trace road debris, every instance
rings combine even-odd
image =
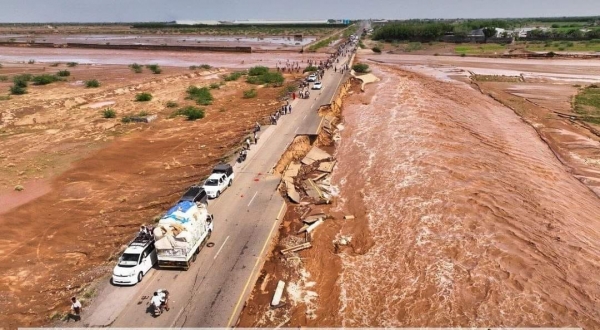
[[[355,216],[353,215],[345,215],[344,218],[346,220],[350,220],[355,219]]]
[[[323,162],[319,164],[319,166],[318,170],[322,172],[331,173],[333,170],[334,165],[335,167],[336,162],[334,161],[330,162]]]
[[[309,152],[302,160],[302,164],[309,165],[313,164],[314,162],[331,158],[331,155],[326,152],[323,150],[317,147],[313,147]]]
[[[320,225],[324,222],[322,219],[320,219],[308,227],[306,230],[307,233],[311,233],[313,231]]]
[[[284,305],[281,305],[281,300],[284,288],[285,288],[285,282],[281,280],[279,280],[279,281],[271,302],[271,307],[274,308],[282,307]]]
[[[283,255],[293,252],[295,252],[306,249],[312,247],[311,243],[309,242],[307,242],[290,248],[284,249],[280,251]]]

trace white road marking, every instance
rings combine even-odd
[[[297,127],[294,133],[298,133],[297,132],[299,129],[299,127]]]
[[[226,243],[230,236],[227,236],[223,243],[217,252],[213,259],[216,259],[219,254]]]
[[[257,190],[254,195],[248,204],[248,208],[256,196],[258,192]]]
[[[302,120],[304,120],[307,116],[308,115],[305,115]]]

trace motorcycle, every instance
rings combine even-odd
[[[163,312],[164,310],[169,311],[168,302],[169,297],[169,293],[168,291],[163,289],[158,289],[157,293],[160,298],[160,302],[159,304],[153,303],[153,316],[156,317],[160,316]]]

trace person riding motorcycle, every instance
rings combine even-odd
[[[154,296],[152,297],[151,304],[154,306],[155,310],[155,314],[159,315],[163,312],[163,308],[167,311],[169,311],[168,300],[168,294],[169,294],[167,290],[159,290],[155,292],[154,291]]]

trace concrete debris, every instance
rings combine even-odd
[[[318,170],[322,172],[331,173],[336,163],[337,162],[333,161],[331,162],[323,162],[319,164],[319,166]]]
[[[306,231],[309,227],[309,226],[310,225],[306,224],[296,233],[299,234]]]
[[[320,174],[314,178],[311,179],[316,182],[317,181],[321,180],[322,179],[328,175],[328,173],[322,173]]]
[[[325,220],[326,214],[322,213],[320,213],[318,214],[312,215],[302,220],[304,223],[311,224],[319,220]]]
[[[314,163],[316,161],[327,159],[331,157],[328,153],[321,149],[317,147],[313,147],[309,152],[302,160],[301,162],[306,165],[310,165]]]
[[[346,220],[350,220],[355,219],[355,216],[353,215],[345,215],[344,218]]]
[[[303,181],[304,188],[308,196],[313,199],[319,199],[323,197],[323,195],[319,188],[317,186],[311,179],[308,179]]]
[[[293,252],[295,252],[309,248],[312,246],[311,243],[307,242],[290,248],[284,249],[280,251],[283,255]]]
[[[334,245],[340,245],[345,246],[350,244],[352,239],[350,236],[341,236],[341,237],[333,241]]]
[[[289,164],[283,175],[284,179],[285,177],[289,177],[293,178],[297,176],[301,167],[301,164],[299,163],[293,162]]]
[[[132,122],[136,122],[149,123],[157,119],[157,115],[152,115],[148,116],[140,117],[138,116],[130,117],[130,119]]]
[[[286,182],[287,194],[290,199],[291,200],[296,203],[299,203],[300,201],[300,196],[298,192],[297,192],[293,183],[294,182],[284,181]]]
[[[309,226],[306,230],[307,233],[310,233],[314,231],[317,227],[323,223],[323,220],[319,220]]]
[[[279,280],[279,281],[272,299],[271,304],[272,307],[277,307],[280,305],[283,292],[285,286],[285,282],[281,280]]]

